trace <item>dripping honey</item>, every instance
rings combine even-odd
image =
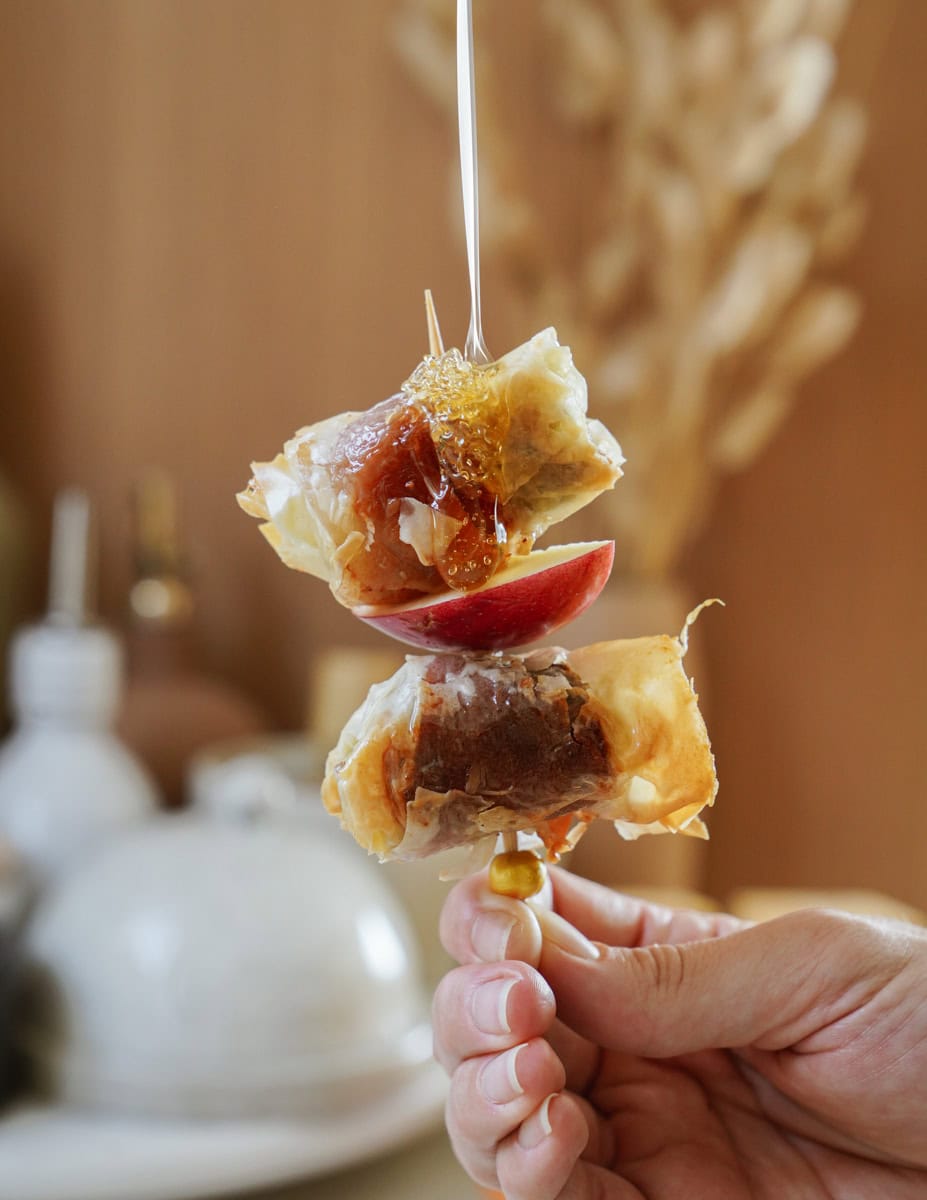
[[[490,387],[496,364],[478,365],[465,361],[457,350],[426,358],[402,387],[401,395],[372,411],[371,420],[343,449],[357,488],[357,511],[374,529],[373,545],[390,559],[406,586],[406,595],[393,596],[393,602],[446,587],[468,591],[490,580],[508,554],[505,505],[508,497],[503,450],[509,431],[510,420],[507,403]],[[404,499],[414,500],[456,523],[456,533],[428,565],[421,563],[399,534],[399,521]]]

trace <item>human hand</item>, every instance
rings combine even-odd
[[[439,985],[434,1004],[435,1053],[452,1078],[446,1121],[456,1153],[473,1180],[514,1200],[705,1200],[837,1198],[841,1200],[903,1200],[927,1197],[927,932],[909,926],[811,910],[752,926],[726,916],[669,910],[625,897],[555,869],[543,901],[555,909],[539,922],[531,906],[489,893],[484,875],[455,886],[442,913],[442,940],[460,965]]]

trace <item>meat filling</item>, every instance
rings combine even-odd
[[[475,838],[485,831],[484,822],[474,823],[474,814],[502,808],[514,814],[528,810],[545,819],[581,809],[611,774],[607,743],[596,708],[580,678],[566,664],[520,657],[493,655],[466,656],[449,654],[433,656],[422,678],[410,751],[391,747],[383,764],[394,812],[406,812],[410,820],[428,792],[448,797],[438,811],[440,825],[430,848]]]

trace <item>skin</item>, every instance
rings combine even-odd
[[[554,869],[538,905],[490,894],[484,874],[464,880],[450,894],[442,918],[442,940],[461,966],[445,976],[434,1002],[435,1054],[451,1077],[446,1123],[459,1160],[478,1185],[502,1190],[507,1200],[818,1200],[923,1200],[927,1195],[927,930],[814,909],[752,926],[728,916],[672,910],[636,901]]]

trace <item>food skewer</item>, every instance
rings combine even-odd
[[[573,847],[593,820],[610,820],[622,836],[664,831],[707,836],[699,812],[713,802],[717,786],[713,758],[692,685],[682,666],[686,634],[602,643],[575,651],[517,652],[576,616],[595,599],[609,574],[614,542],[533,548],[539,535],[613,486],[621,474],[622,448],[602,424],[586,416],[586,384],[551,327],[491,364],[481,336],[471,0],[458,0],[458,42],[461,157],[471,296],[467,357],[445,351],[432,295],[425,296],[429,352],[399,391],[364,412],[342,412],[299,430],[272,461],[252,464],[253,477],[238,499],[285,564],[326,581],[336,599],[358,617],[400,640],[438,653],[411,656],[393,677],[375,686],[347,723],[327,760],[321,800],[360,844],[382,860],[422,858],[456,846],[471,846],[468,863],[491,861],[489,887],[533,906],[544,937],[556,942],[556,915],[532,899],[545,887],[546,863]]]
[[[546,878],[546,870],[543,863],[533,851],[519,849],[517,831],[506,831],[501,834],[502,851],[495,855],[490,865],[489,876],[490,887],[494,892],[520,899],[525,899],[538,893],[542,888]],[[429,288],[424,292],[429,351],[432,356],[438,356],[445,351],[432,293]]]
[[[492,360],[483,338],[481,315],[479,243],[479,196],[472,0],[458,0],[456,38],[458,117],[462,194],[471,296],[471,315],[464,353],[466,360],[480,364],[488,363]],[[543,864],[531,851],[519,851],[517,831],[502,834],[502,852],[496,855],[490,866],[489,878],[492,891],[523,899],[541,890],[546,874]],[[429,334],[430,338],[433,303],[429,311]]]

